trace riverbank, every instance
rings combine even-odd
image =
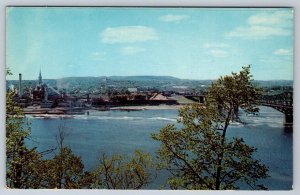
[[[32,107],[24,108],[24,114],[27,115],[38,118],[71,118],[75,116],[73,115],[89,115],[90,111],[99,111],[103,112],[108,111],[125,111],[129,112],[133,111],[152,110],[177,110],[183,107],[185,105],[165,105],[161,104],[163,105],[153,105],[135,106],[131,106],[109,107],[103,107],[81,108],[70,109],[62,108],[48,108]]]
[[[177,110],[183,107],[185,105],[147,105],[145,106],[130,106],[114,107],[110,108],[110,110],[123,110],[127,111],[127,110],[131,111],[130,110],[134,111],[137,110],[135,111],[142,110],[175,110],[173,109]]]

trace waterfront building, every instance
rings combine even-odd
[[[138,91],[138,89],[136,88],[128,88],[128,91],[131,93],[137,93]]]

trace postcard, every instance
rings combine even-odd
[[[115,189],[208,190],[291,190],[293,183],[293,32],[293,8],[156,7],[20,7],[8,6],[6,10],[6,180],[7,188],[30,189]]]

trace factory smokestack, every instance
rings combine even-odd
[[[23,74],[19,73],[19,88],[18,93],[20,98],[22,95],[22,75]]]

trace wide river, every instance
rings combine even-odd
[[[42,151],[56,147],[56,135],[60,124],[64,123],[67,128],[68,135],[65,140],[65,144],[71,147],[75,154],[81,156],[86,170],[91,170],[97,165],[99,157],[102,153],[111,154],[116,153],[130,155],[137,149],[141,149],[154,155],[159,143],[151,139],[151,133],[158,132],[161,127],[171,123],[176,123],[178,116],[178,111],[174,109],[156,109],[154,110],[132,111],[131,112],[121,111],[90,111],[89,115],[77,115],[73,118],[62,120],[58,118],[50,118],[48,119],[28,117],[31,123],[32,137],[32,141],[27,143],[31,146],[36,146],[40,152]],[[284,116],[280,112],[268,107],[261,107],[259,116],[247,116],[243,113],[241,117],[246,123],[246,125],[235,123],[231,125],[228,133],[228,137],[238,136],[243,137],[246,143],[257,148],[255,158],[260,159],[263,163],[269,167],[269,173],[270,177],[260,182],[272,190],[284,190],[292,188],[293,168],[293,152],[292,148],[293,144],[293,134],[285,132],[283,125]],[[150,189],[158,189],[164,182],[167,176],[167,173],[159,173],[157,178],[152,184],[147,187]],[[241,186],[242,190],[248,187]]]

